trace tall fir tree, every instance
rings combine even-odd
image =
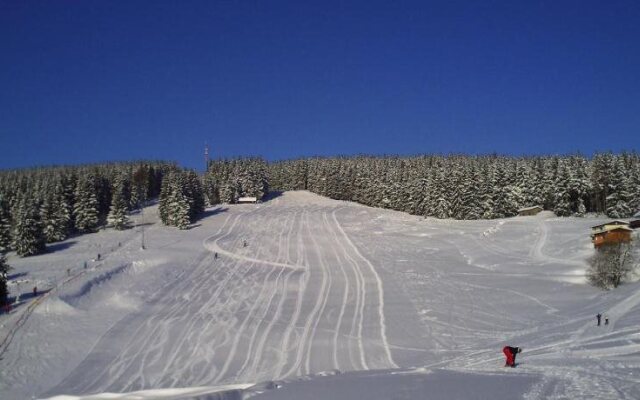
[[[126,198],[126,187],[123,177],[115,179],[112,195],[110,211],[106,221],[117,230],[123,230],[127,228],[129,224],[128,209],[128,202]]]
[[[19,201],[17,207],[16,216],[13,227],[12,232],[13,241],[12,246],[18,255],[22,257],[39,254],[45,251],[45,239],[38,209],[34,201],[26,198],[26,196]]]
[[[569,170],[564,161],[560,161],[558,164],[558,172],[556,176],[555,191],[555,197],[554,201],[555,205],[553,212],[559,216],[568,216],[572,214],[571,204],[572,205],[569,187],[571,177]]]
[[[616,218],[625,218],[632,215],[630,204],[631,200],[632,202],[626,168],[622,157],[614,157],[612,161],[611,172],[608,183],[608,194],[606,198],[606,212],[609,217]]]
[[[11,243],[11,220],[9,203],[6,200],[2,193],[0,193],[0,253],[6,252],[10,249]]]
[[[8,274],[11,269],[9,265],[6,260],[5,254],[2,252],[0,252],[0,308],[9,303],[8,302],[9,293],[7,285],[8,278]]]
[[[43,232],[45,239],[47,243],[52,243],[64,239],[64,237],[60,238],[58,236],[58,223],[56,219],[56,214],[57,208],[55,204],[51,195],[45,196],[45,198],[40,208],[40,215],[43,227]]]
[[[75,197],[76,202],[74,208],[75,225],[77,230],[81,232],[93,232],[97,228],[99,221],[98,200],[96,196],[95,189],[93,182],[93,177],[91,176],[79,180],[76,188]]]

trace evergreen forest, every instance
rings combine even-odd
[[[234,203],[241,197],[250,196],[262,199],[271,191],[306,190],[334,199],[352,201],[374,207],[387,208],[427,217],[465,219],[488,219],[514,216],[520,208],[538,205],[561,216],[601,213],[613,218],[628,218],[640,210],[640,156],[635,153],[601,153],[589,158],[580,155],[531,157],[436,155],[406,157],[388,156],[316,157],[269,163],[258,157],[211,161],[204,177],[166,162],[136,162],[0,171],[0,254],[13,249],[20,257],[44,252],[45,244],[63,240],[72,234],[92,232],[104,225],[124,230],[129,224],[129,212],[143,204],[146,200],[159,197],[159,213],[164,224],[185,230],[202,212],[207,204]]]
[[[0,171],[0,254],[13,249],[18,256],[28,256],[38,254],[45,250],[45,244],[61,241],[72,235],[96,231],[99,227],[107,225],[112,226],[116,229],[124,229],[129,225],[128,215],[130,211],[143,205],[145,201],[159,195],[163,177],[167,172],[176,168],[173,164],[161,162],[132,162],[66,167],[54,167]]]
[[[612,218],[628,218],[640,210],[640,156],[635,153],[601,153],[588,158],[579,155],[534,157],[478,156],[453,155],[449,156],[432,155],[409,157],[380,157],[364,156],[297,159],[272,163],[268,169],[268,183],[273,191],[306,190],[334,199],[352,201],[374,207],[387,208],[427,217],[465,219],[490,219],[514,216],[520,208],[538,205],[561,216],[580,216],[586,213],[603,213]]]

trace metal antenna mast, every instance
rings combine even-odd
[[[208,169],[209,161],[209,147],[207,143],[205,142],[204,156],[205,158],[205,173]]]

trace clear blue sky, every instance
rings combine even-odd
[[[0,168],[137,159],[172,159],[187,167],[202,168],[204,141],[208,142],[213,156],[260,155],[270,160],[312,155],[449,153],[558,154],[604,150],[639,150],[640,129],[640,1],[281,1],[273,0],[169,1],[0,1]]]

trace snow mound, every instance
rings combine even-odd
[[[532,394],[543,397],[551,391],[556,383],[553,379],[542,379],[541,375],[531,374],[509,369],[502,373],[473,373],[448,370],[419,369],[365,371],[341,373],[318,374],[311,376],[300,377],[289,381],[268,381],[257,384],[242,384],[214,387],[177,388],[148,390],[117,394],[105,393],[82,396],[61,395],[49,398],[52,400],[114,400],[178,399],[237,400],[250,398],[258,400],[276,399],[280,400],[321,399],[349,400],[359,398],[373,400],[386,400],[391,398],[440,400],[463,399],[522,399]]]
[[[85,304],[87,302],[97,297],[108,295],[107,290],[97,290],[101,288],[106,289],[106,286],[110,286],[112,280],[130,267],[131,264],[125,264],[101,273],[86,281],[79,286],[75,285],[71,282],[65,290],[67,292],[60,295],[60,299],[74,307],[82,308]]]
[[[39,307],[35,308],[34,313],[39,314],[49,314],[62,315],[69,316],[78,314],[78,310],[70,304],[55,297],[51,297],[43,305],[43,307]]]
[[[132,262],[132,273],[141,273],[153,268],[164,264],[169,260],[161,258],[149,258],[147,259],[137,260]]]
[[[124,293],[117,292],[107,300],[106,304],[110,306],[126,310],[133,310],[138,308],[140,304],[138,300]]]
[[[252,386],[251,384],[238,384],[215,387],[202,387],[182,388],[160,389],[138,391],[127,393],[102,393],[84,396],[59,395],[49,398],[51,400],[144,400],[148,399],[167,400],[190,399],[211,400],[242,400],[242,390]]]

